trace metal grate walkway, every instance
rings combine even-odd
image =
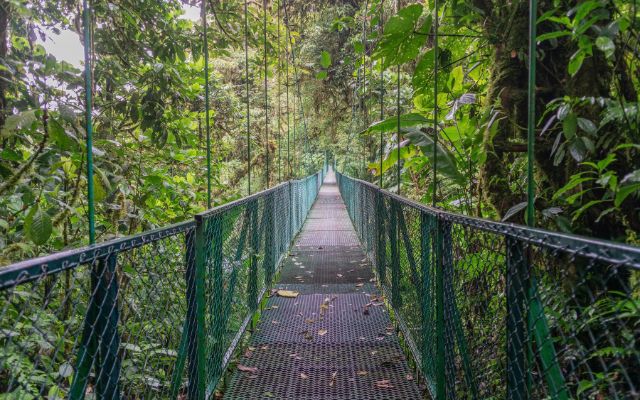
[[[246,352],[239,362],[240,366],[234,373],[225,392],[225,399],[391,399],[422,399],[420,390],[410,371],[387,312],[374,283],[372,268],[361,248],[336,184],[335,175],[330,171],[304,226],[288,256],[283,263],[277,289],[294,291],[300,293],[295,299],[274,295],[269,299]]]

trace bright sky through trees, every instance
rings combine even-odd
[[[44,27],[43,29],[47,32],[47,40],[42,43],[47,52],[53,55],[58,61],[65,61],[77,67],[82,65],[83,57],[83,48],[81,44],[77,33],[67,29],[60,29],[60,34],[54,33],[52,29]],[[200,17],[200,8],[185,4],[183,7],[185,14],[181,17],[194,21],[198,21]]]

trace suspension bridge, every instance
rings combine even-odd
[[[9,398],[26,398],[34,389],[48,398],[137,398],[322,399],[579,398],[587,385],[596,385],[605,398],[638,399],[638,277],[640,250],[635,247],[457,215],[407,200],[372,184],[336,173],[325,165],[322,171],[301,180],[294,180],[196,215],[194,220],[133,236],[18,263],[0,270],[0,310],[3,322],[0,341],[0,390]]]
[[[533,163],[535,128],[536,13],[530,19],[527,203],[527,226],[491,221],[449,212],[437,207],[438,133],[425,147],[433,150],[431,207],[400,196],[401,82],[398,64],[396,115],[385,121],[382,95],[380,124],[396,124],[396,193],[382,189],[382,173],[378,185],[339,173],[337,163],[326,160],[320,171],[251,194],[251,152],[247,6],[244,2],[248,197],[212,208],[207,19],[203,18],[208,209],[188,221],[96,244],[92,152],[92,58],[87,46],[85,53],[87,207],[90,245],[16,263],[0,269],[0,399],[101,399],[457,399],[640,399],[640,248],[535,228]],[[438,1],[435,5],[433,120],[421,119],[420,124],[433,123],[433,132],[438,132]],[[269,186],[267,54],[265,49],[265,186]],[[91,42],[91,9],[83,1],[84,43]],[[286,62],[287,126],[289,130],[289,66]],[[379,162],[382,171],[384,145],[381,130]],[[298,101],[300,93],[298,74],[292,52]],[[263,36],[267,48],[266,11]],[[289,176],[293,176],[290,158],[288,154]]]

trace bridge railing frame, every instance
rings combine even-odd
[[[408,347],[433,398],[440,399],[493,397],[512,399],[545,398],[560,399],[600,395],[609,398],[621,398],[638,393],[640,382],[634,371],[640,364],[640,350],[633,336],[638,334],[640,323],[640,248],[607,241],[464,216],[411,201],[370,183],[337,173],[338,186],[365,251],[374,265],[378,281]],[[492,339],[479,346],[477,338],[485,334]],[[594,316],[580,315],[581,310]]]
[[[303,179],[289,181],[242,199],[228,203],[199,214],[192,220],[131,236],[28,260],[0,268],[0,393],[22,396],[81,399],[89,392],[100,398],[178,398],[185,394],[194,399],[210,397],[241,338],[259,307],[260,300],[270,287],[281,261],[292,243],[316,197],[328,167],[324,165],[319,172]],[[245,279],[243,283],[243,307],[234,313],[224,312],[220,307],[234,308],[233,304],[210,301],[224,298],[224,289],[232,286],[219,272],[236,268]],[[242,322],[227,329],[230,320]],[[214,342],[221,337],[233,339],[226,342]],[[244,232],[245,240],[237,240]]]

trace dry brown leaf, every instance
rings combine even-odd
[[[384,380],[380,380],[375,382],[375,386],[378,388],[394,388],[394,387],[390,382],[390,381],[386,379]]]
[[[238,370],[244,372],[255,373],[259,370],[258,369],[257,367],[251,367],[245,366],[241,364],[238,364],[237,367]]]
[[[363,286],[365,284],[363,283],[359,283],[355,285],[355,287],[359,287],[358,288]]]
[[[338,279],[339,278],[342,278],[344,276],[341,274],[337,274]]]
[[[323,335],[327,334],[328,331],[325,329],[321,329],[318,331],[318,335],[321,336],[325,336]]]
[[[315,320],[313,319],[308,318],[304,320],[306,321],[304,322],[311,324],[315,322]]]
[[[300,373],[300,378],[303,379],[308,379],[309,377],[308,375],[304,373]]]
[[[332,387],[334,386],[337,375],[337,371],[334,371],[331,376],[330,383],[329,381],[329,386]]]
[[[406,376],[406,380],[409,381],[413,381],[413,379],[414,379],[412,374],[407,374]]]
[[[278,296],[288,298],[296,298],[299,294],[299,292],[287,290],[278,290],[277,293]]]
[[[360,376],[365,376],[369,373],[367,371],[361,370],[359,371],[357,371],[357,375]]]

